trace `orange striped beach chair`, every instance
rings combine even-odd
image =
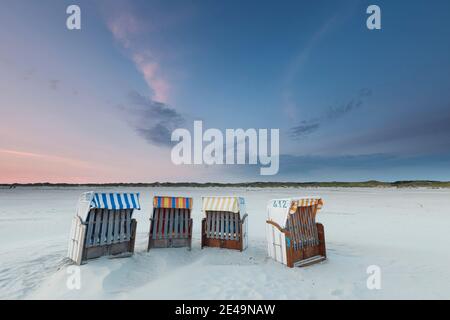
[[[202,209],[204,213],[204,217],[202,221],[202,247],[215,247],[239,250],[242,251],[246,249],[248,245],[248,221],[244,198],[238,197],[203,197],[202,202]]]
[[[193,202],[192,198],[163,196],[155,196],[153,200],[153,212],[152,217],[150,220],[150,228],[148,246],[148,251],[152,248],[188,247],[189,251],[191,249],[192,235],[192,223],[191,213]]]
[[[270,200],[267,207],[268,217],[266,224],[266,234],[268,249],[268,255],[277,261],[289,267],[300,267],[310,265],[322,261],[326,259],[326,254],[324,228],[322,224],[315,221],[317,212],[323,207],[323,199],[316,197],[309,197],[307,198],[281,199]]]

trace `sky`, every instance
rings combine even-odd
[[[78,183],[180,181],[204,182],[285,181],[445,180],[450,180],[450,3],[444,0],[393,1],[333,0],[306,1],[208,0],[137,1],[101,0],[78,1],[44,0],[1,0],[0,16],[0,183],[55,182]],[[173,165],[170,155],[174,144],[170,139],[171,132],[178,128],[192,129],[194,120],[202,120],[204,128],[230,129],[280,129],[279,173],[272,176],[260,176],[259,165]],[[66,9],[71,3],[81,7],[81,30],[68,30]],[[381,30],[368,30],[366,7],[376,3],[381,9]]]

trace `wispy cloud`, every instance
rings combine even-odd
[[[93,166],[87,162],[71,158],[54,155],[29,152],[9,149],[0,149],[0,153],[1,153],[16,157],[32,159],[40,159],[40,161],[55,162],[62,163],[73,166],[84,168],[90,168]]]
[[[170,85],[164,74],[159,60],[154,56],[150,43],[142,41],[142,36],[151,32],[151,26],[137,15],[130,6],[124,6],[118,10],[114,10],[108,14],[107,25],[115,40],[118,41],[129,54],[137,69],[142,75],[152,93],[152,99],[160,102],[167,103],[169,98]]]
[[[308,61],[310,55],[313,50],[320,42],[324,37],[332,28],[337,22],[338,14],[333,16],[328,20],[314,33],[306,44],[297,54],[290,63],[284,78],[284,83],[283,87],[282,97],[284,101],[284,112],[290,117],[296,117],[297,102],[294,100],[292,90],[293,82],[300,72],[305,63]]]
[[[171,135],[172,131],[181,126],[185,121],[184,117],[174,109],[163,103],[154,100],[135,92],[131,92],[129,95],[130,104],[122,108],[126,113],[131,124],[139,135],[145,138],[150,144],[162,146],[169,146],[172,144],[171,139]]]
[[[293,91],[294,83],[301,75],[302,70],[313,52],[330,33],[337,28],[340,24],[351,16],[358,5],[357,1],[353,0],[342,5],[341,8],[322,23],[301,48],[293,57],[286,70],[283,81],[282,97],[284,105],[283,108],[284,113],[290,118],[296,118],[298,109],[302,105],[294,98]]]
[[[277,175],[268,177],[264,177],[264,181],[293,181],[297,182],[318,181],[356,181],[379,180],[391,181],[400,180],[446,180],[449,173],[450,155],[447,151],[445,154],[439,155],[403,156],[390,153],[379,153],[325,156],[315,155],[301,156],[303,155],[290,155],[284,154],[280,155],[280,169]],[[262,181],[261,176],[258,176],[257,166],[230,166],[224,168],[223,176],[233,177],[238,177],[240,181],[244,180],[253,181]]]
[[[320,117],[318,117],[306,120],[302,120],[298,125],[290,129],[290,136],[293,138],[297,138],[304,137],[320,129],[323,122],[333,121],[338,119],[349,113],[362,107],[366,98],[372,95],[372,91],[369,89],[363,89],[358,92],[358,94],[347,102],[334,106],[329,107]]]
[[[367,148],[368,146],[372,148],[394,151],[398,154],[441,154],[450,150],[450,103],[446,103],[438,107],[430,105],[421,107],[417,110],[409,109],[407,113],[393,117],[387,117],[382,124],[382,131],[380,128],[372,129],[367,132],[352,136],[332,146],[337,149],[348,148]]]

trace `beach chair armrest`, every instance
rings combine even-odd
[[[248,214],[244,214],[244,215],[241,220],[241,223],[244,223],[248,216]]]
[[[270,220],[266,220],[266,223],[269,224],[270,224],[280,231],[280,232],[285,234],[286,237],[291,237],[291,233],[287,230],[283,228],[278,224],[275,222]]]

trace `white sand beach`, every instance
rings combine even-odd
[[[13,189],[0,189],[0,299],[398,299],[450,299],[450,189],[418,189],[294,188],[260,189],[219,188],[140,188],[102,189],[97,191],[115,191],[140,192],[143,210],[135,212],[134,217],[139,221],[135,254],[129,258],[117,259],[99,258],[81,266],[81,289],[71,291],[67,286],[69,260],[65,258],[71,222],[79,195],[90,189],[82,188],[17,188]],[[265,224],[267,200],[274,198],[314,195],[324,198],[324,206],[316,219],[324,224],[328,258],[325,262],[307,267],[290,269],[268,258],[266,253]],[[211,248],[200,249],[201,195],[237,195],[245,197],[249,216],[249,248],[243,252]],[[194,198],[193,251],[183,249],[154,249],[147,253],[146,248],[153,195],[169,195],[190,196]],[[367,269],[371,264],[381,267],[381,290],[369,290],[366,285]]]

